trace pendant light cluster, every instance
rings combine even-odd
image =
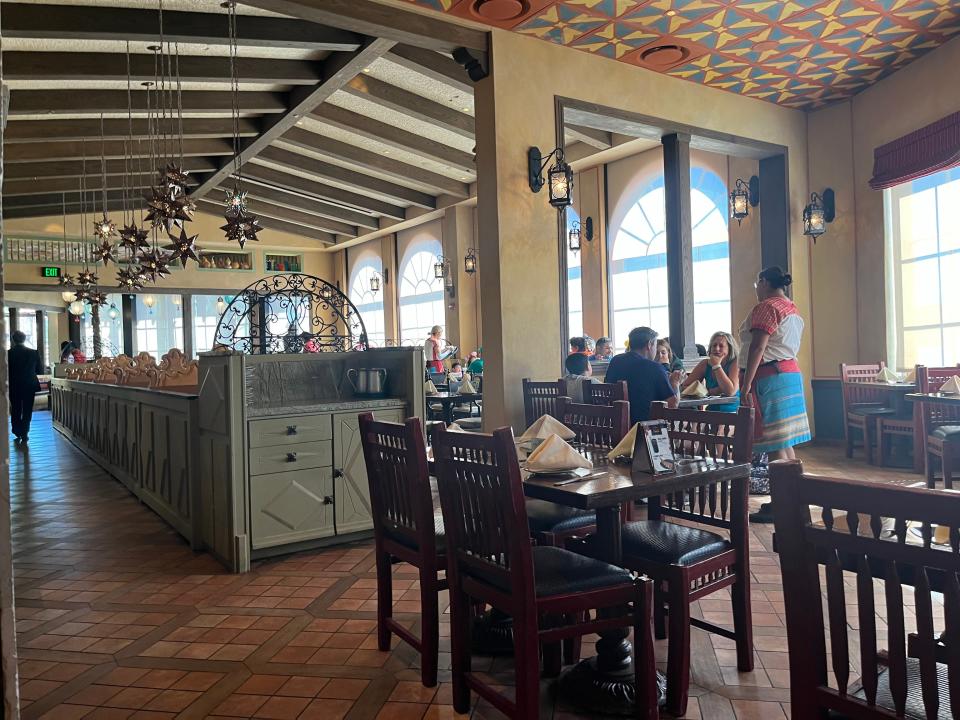
[[[239,106],[239,81],[237,71],[237,49],[236,4],[235,0],[226,0],[220,5],[227,10],[228,18],[229,57],[230,63],[233,130],[234,170],[234,189],[226,191],[226,209],[224,217],[227,223],[219,228],[224,231],[227,240],[238,243],[241,249],[247,241],[258,241],[257,233],[262,230],[257,216],[249,212],[247,206],[247,192],[243,189],[242,166],[240,151],[239,123],[240,119]]]

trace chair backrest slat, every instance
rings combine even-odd
[[[960,377],[960,366],[948,367],[933,367],[917,366],[916,372],[918,391],[922,393],[933,393],[938,391],[940,387],[952,377]],[[938,403],[924,402],[921,407],[924,414],[924,428],[927,433],[931,432],[939,425],[960,423],[960,406]]]
[[[359,426],[367,473],[375,532],[414,545],[424,554],[432,556],[436,551],[434,512],[423,429],[419,418],[410,418],[404,424],[376,421],[370,412],[359,415]]]
[[[948,707],[955,717],[960,711],[960,548],[951,540],[960,523],[960,493],[806,476],[799,461],[771,463],[770,471],[775,511],[776,547],[781,557],[791,668],[792,711],[795,717],[821,717],[829,709],[855,718],[941,717]],[[939,527],[947,530],[948,543],[930,542],[923,533],[919,537],[910,527]],[[826,581],[827,615],[824,619],[819,570],[822,564]],[[850,695],[849,678],[859,675],[863,693]],[[879,602],[887,630],[878,637],[876,616]],[[858,622],[852,631],[845,610],[857,606]],[[833,681],[827,673],[826,635],[832,656]],[[943,620],[935,610],[936,597],[943,593]],[[857,645],[858,668],[851,668],[851,645]],[[917,620],[905,616],[905,604],[913,606]],[[906,599],[904,587],[912,588],[912,599]],[[849,573],[855,574],[855,584],[846,581]],[[882,647],[886,658],[878,662]],[[855,591],[856,599],[846,597]]]
[[[842,384],[842,393],[844,417],[853,406],[859,404],[879,404],[883,402],[884,396],[879,388],[859,387],[855,384],[874,380],[877,373],[885,367],[885,363],[881,361],[876,363],[862,364],[840,364],[840,373]]]
[[[563,392],[562,381],[534,381],[524,377],[522,381],[524,404],[525,420],[528,427],[540,417],[546,415],[557,416],[556,400]]]
[[[577,435],[574,441],[599,448],[614,448],[630,430],[630,414],[628,402],[622,400],[614,401],[610,406],[574,403],[570,397],[560,397],[557,402],[558,419]]]
[[[628,401],[627,386],[626,381],[621,380],[613,383],[597,383],[587,382],[583,383],[583,400],[585,404],[604,405],[611,405],[616,401]]]
[[[501,428],[492,434],[451,432],[437,425],[431,437],[448,546],[451,550],[450,572],[469,575],[481,581],[498,586],[504,591],[533,598],[533,572],[527,518],[518,459],[511,428]]]

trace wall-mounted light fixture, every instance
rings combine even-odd
[[[747,217],[749,213],[749,207],[756,207],[759,203],[759,178],[756,176],[751,176],[748,183],[739,178],[736,180],[734,189],[731,191],[729,199],[730,205],[730,217],[736,219],[739,225],[743,218]]]
[[[112,320],[116,320],[119,316],[119,311],[115,304],[111,303],[107,313],[109,318]]]
[[[810,202],[803,210],[803,234],[811,237],[814,241],[825,232],[826,224],[832,222],[835,218],[835,195],[832,189],[826,188],[821,195],[815,192],[811,194]]]
[[[223,297],[218,297],[216,301],[216,309],[218,314],[222,315],[225,310],[227,305]]]
[[[528,180],[531,190],[535,193],[539,192],[544,184],[543,172],[552,158],[556,161],[547,173],[547,180],[550,204],[561,210],[571,204],[571,196],[573,184],[573,171],[564,160],[563,150],[559,147],[555,149],[544,159],[538,147],[531,147],[528,151]]]
[[[471,275],[477,273],[477,253],[476,249],[471,247],[467,251],[464,257],[464,272]]]
[[[384,267],[382,274],[375,271],[374,270],[370,278],[369,285],[370,291],[375,294],[380,290],[382,285],[386,285],[388,281],[388,269]]]
[[[152,295],[147,295],[143,298],[143,302],[147,308],[151,309],[154,307],[156,300]]]
[[[571,252],[577,252],[581,250],[582,246],[582,239],[586,239],[588,242],[592,242],[594,235],[594,226],[592,218],[589,216],[584,219],[582,226],[579,221],[574,221],[568,233],[568,246]]]

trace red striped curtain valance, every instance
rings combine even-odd
[[[940,171],[960,164],[960,111],[943,118],[925,127],[875,149],[873,176],[868,183],[872,189],[884,189]]]

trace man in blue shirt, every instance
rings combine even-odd
[[[638,327],[629,332],[629,351],[611,358],[605,377],[607,383],[625,380],[627,384],[631,415],[631,424],[649,419],[650,403],[657,401],[666,401],[669,407],[676,407],[678,402],[679,386],[683,376],[683,371],[675,371],[668,374],[662,365],[655,361],[657,332],[648,327]]]

